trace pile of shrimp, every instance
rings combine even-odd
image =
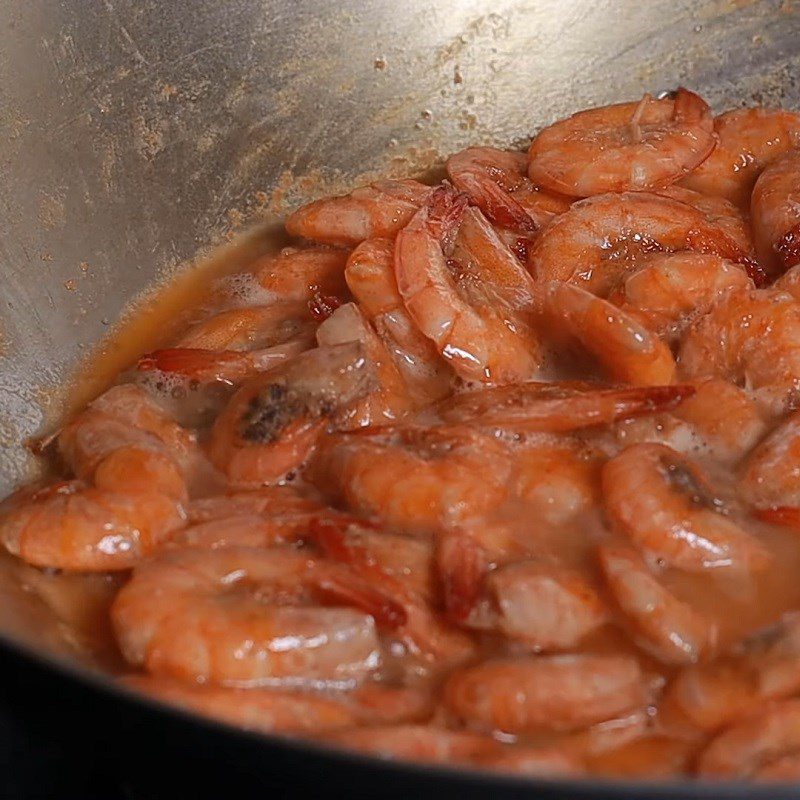
[[[61,428],[55,441],[61,477],[16,491],[0,508],[0,541],[11,554],[41,569],[121,574],[110,614],[129,689],[254,731],[304,737],[378,756],[537,776],[800,780],[800,296],[800,115],[778,109],[742,108],[714,116],[703,98],[681,87],[674,93],[580,112],[537,133],[527,153],[474,146],[450,157],[440,185],[387,179],[299,207],[285,222],[295,244],[210,287],[212,303],[196,312],[182,336],[141,357],[135,368]]]

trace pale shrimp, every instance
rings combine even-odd
[[[283,549],[230,547],[214,550],[190,548],[166,553],[138,567],[112,604],[111,615],[121,652],[132,665],[145,666],[150,673],[192,681],[244,686],[327,683],[356,686],[374,673],[383,660],[375,624],[395,624],[405,618],[402,609],[341,565],[312,558],[300,552]],[[336,605],[324,605],[324,599],[333,599]]]
[[[278,302],[312,304],[320,296],[343,297],[346,293],[343,271],[348,254],[347,249],[305,248],[286,247],[276,255],[263,256],[251,265],[250,271],[258,288],[256,295],[261,302],[269,304]],[[235,278],[228,283],[235,285]]]
[[[606,425],[618,420],[670,410],[692,395],[695,390],[690,386],[605,387],[594,383],[571,381],[554,382],[530,382],[461,393],[437,406],[437,412],[447,423],[463,423],[510,432],[523,433],[538,432],[564,433],[587,427]]]
[[[387,239],[369,239],[355,248],[347,262],[345,277],[349,288],[364,313],[371,321],[408,385],[420,399],[428,403],[449,394],[453,380],[452,370],[440,356],[432,341],[422,334],[408,313],[398,289],[394,271],[394,244]]]
[[[781,779],[787,772],[787,758],[796,757],[800,748],[800,700],[787,700],[765,709],[762,714],[742,721],[718,735],[701,754],[697,766],[698,775],[702,778],[736,780],[748,778]]]
[[[794,412],[755,447],[744,462],[738,483],[739,493],[747,503],[759,509],[772,509],[778,507],[800,507],[800,412]]]
[[[348,692],[311,692],[279,690],[266,688],[239,688],[223,686],[190,684],[174,679],[137,674],[123,677],[120,685],[158,701],[245,729],[263,733],[310,734],[348,728],[358,724],[401,723],[424,719],[429,713],[429,697],[417,690],[366,684]]]
[[[677,339],[689,323],[707,311],[719,296],[731,289],[754,289],[753,282],[741,267],[716,255],[687,251],[676,253],[654,255],[645,261],[642,267],[627,275],[618,287],[609,296],[608,300],[641,321],[646,327],[671,340]]]
[[[564,777],[582,774],[584,770],[580,759],[574,754],[555,747],[535,747],[502,743],[490,736],[429,726],[411,725],[386,727],[371,726],[333,733],[326,737],[326,741],[338,746],[349,748],[384,759],[400,759],[446,765],[467,766],[478,769],[541,777]]]
[[[512,469],[507,447],[491,436],[482,434],[466,426],[439,429],[403,427],[378,434],[340,434],[331,438],[312,467],[319,483],[335,482],[332,488],[350,508],[404,531],[433,531],[449,529],[484,515],[502,503],[508,495],[507,483]]]
[[[686,378],[715,377],[726,379],[751,392],[766,412],[781,414],[790,407],[800,385],[800,304],[785,292],[763,289],[730,292],[719,298],[709,311],[690,326],[682,340],[678,359],[681,372]]]
[[[767,431],[767,422],[753,398],[744,390],[727,381],[717,378],[710,378],[693,383],[694,394],[685,399],[673,413],[678,418],[688,423],[716,458],[725,461],[736,461],[755,446]]]
[[[352,343],[311,350],[289,361],[284,365],[248,381],[234,394],[213,425],[208,444],[211,460],[228,478],[233,487],[252,488],[279,480],[288,472],[297,468],[307,459],[330,418],[372,390],[374,384],[370,367],[359,344]]]
[[[577,284],[596,295],[605,296],[622,281],[627,273],[641,266],[645,260],[657,253],[670,253],[688,250],[714,254],[735,262],[747,262],[750,248],[729,235],[728,228],[705,211],[685,202],[661,195],[647,192],[598,195],[576,203],[566,212],[555,219],[538,237],[530,253],[529,268],[536,279],[541,281],[558,280]]]
[[[727,514],[724,504],[716,497],[702,472],[690,459],[663,445],[652,443],[644,443],[630,446],[603,466],[602,483],[605,510],[614,528],[627,536],[644,554],[664,565],[690,571],[726,568],[748,572],[765,568],[771,559],[770,554],[758,539],[747,533]]]
[[[649,698],[649,687],[636,660],[628,656],[565,655],[561,656],[534,656],[494,659],[455,671],[444,685],[444,704],[457,718],[476,728],[513,734],[533,733],[541,730],[564,731],[578,730],[646,705]]]
[[[532,181],[548,189],[572,196],[585,196],[632,190],[648,190],[665,187],[692,171],[711,153],[715,145],[712,114],[707,104],[697,95],[680,87],[671,98],[653,99],[648,93],[639,101],[612,105],[579,112],[544,129],[534,138],[529,151],[529,175]]]
[[[604,545],[599,548],[599,559],[603,573],[616,603],[633,632],[634,638],[644,650],[666,664],[682,664],[694,662],[715,648],[717,636],[716,626],[674,595],[660,583],[636,552],[627,547]]]
[[[446,185],[436,189],[428,201],[397,236],[395,251],[395,272],[399,291],[412,318],[424,335],[432,340],[443,357],[449,361],[458,375],[467,380],[500,383],[516,382],[532,377],[539,364],[539,345],[522,318],[532,307],[533,285],[530,276],[477,210],[466,208],[466,198]],[[460,250],[454,250],[457,233],[462,236]],[[447,258],[452,253],[457,260]]]
[[[573,198],[544,190],[534,184],[527,176],[528,157],[523,153],[487,147],[470,147],[452,156],[446,162],[447,173],[456,188],[468,195],[470,199],[494,225],[525,235],[534,233],[551,219],[569,208]]]
[[[791,612],[784,615],[777,623],[757,632],[738,645],[729,653],[708,663],[689,666],[681,670],[668,688],[664,702],[679,709],[697,729],[708,732],[714,732],[738,720],[759,712],[767,702],[792,696],[800,692],[800,613]]]
[[[714,119],[714,130],[718,140],[716,147],[708,157],[681,181],[682,185],[707,195],[721,196],[745,210],[749,208],[752,190],[758,176],[763,169],[788,150],[800,144],[800,115],[785,110],[754,107],[727,111]]]
[[[290,235],[330,244],[354,246],[369,238],[393,238],[410,220],[421,206],[427,202],[433,189],[428,186],[413,180],[383,180],[357,188],[347,195],[327,197],[311,202],[292,213],[286,220],[286,229]]]
[[[675,360],[668,346],[631,316],[579,286],[559,281],[549,281],[539,286],[539,312],[541,336],[558,350],[578,348],[591,354],[599,363],[604,373],[612,380],[642,386],[672,383],[675,376]]]
[[[609,621],[607,609],[591,584],[579,572],[544,563],[531,561],[506,565],[492,572],[486,581],[489,594],[494,599],[498,612],[497,628],[508,638],[522,642],[537,651],[560,650],[575,647],[583,638]]]
[[[800,148],[788,152],[776,160],[761,173],[753,190],[751,206],[751,216],[757,252],[760,261],[770,276],[775,277],[800,263]]]
[[[183,509],[176,500],[163,493],[142,491],[116,492],[89,486],[80,481],[63,481],[40,488],[24,488],[11,495],[0,506],[0,540],[9,552],[36,566],[88,572],[124,570],[128,569],[153,550],[164,537],[186,523]]]

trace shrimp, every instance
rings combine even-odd
[[[464,423],[516,433],[542,432],[565,433],[587,427],[606,425],[615,421],[672,409],[694,393],[691,386],[604,387],[594,383],[562,381],[558,382],[532,382],[501,387],[493,387],[462,393],[440,404],[436,411],[446,423]]]
[[[246,382],[232,397],[215,421],[209,438],[208,449],[212,462],[227,475],[231,485],[241,488],[255,487],[281,479],[286,473],[300,466],[314,449],[318,437],[334,414],[371,391],[374,385],[370,369],[359,344],[352,343],[331,347],[316,348],[293,359],[285,365]]]
[[[430,338],[461,378],[483,382],[508,383],[530,378],[536,371],[539,361],[538,344],[521,316],[532,307],[533,286],[531,278],[477,210],[466,208],[466,197],[443,185],[433,193],[427,203],[398,234],[395,249],[395,271],[398,289],[412,318],[424,335]],[[447,260],[457,233],[462,236],[461,249],[452,251],[457,260]]]
[[[628,537],[641,551],[664,565],[695,572],[718,568],[750,571],[764,569],[770,561],[770,554],[758,540],[747,533],[728,516],[722,502],[715,497],[705,477],[690,459],[663,445],[650,443],[632,445],[605,464],[602,471],[602,486],[605,510],[613,526]]]
[[[732,289],[755,289],[754,283],[741,267],[716,255],[686,251],[685,252],[655,255],[645,261],[643,266],[625,277],[617,289],[610,294],[608,300],[641,321],[649,329],[671,340],[676,340],[691,321],[706,312],[718,297]]]
[[[393,238],[428,200],[433,188],[413,180],[382,180],[355,189],[350,194],[323,198],[310,203],[290,214],[285,223],[286,229],[290,235],[334,245],[354,246],[367,239],[374,238]]]
[[[365,685],[346,693],[321,693],[254,688],[237,688],[209,685],[193,685],[172,679],[137,674],[122,677],[121,686],[164,703],[182,708],[238,727],[263,733],[300,734],[307,735],[347,728],[357,724],[400,723],[424,719],[428,714],[429,698],[418,690]]]
[[[117,492],[88,486],[81,480],[57,482],[40,488],[22,488],[0,503],[0,541],[10,553],[35,566],[87,572],[102,572],[128,569],[153,550],[165,536],[185,523],[185,516],[181,505],[166,493],[141,491]]]
[[[605,545],[599,548],[599,557],[602,570],[614,598],[642,648],[666,664],[682,664],[694,662],[714,648],[717,636],[716,626],[698,614],[694,609],[671,594],[655,577],[636,553],[627,547]]]
[[[318,296],[342,297],[347,293],[343,272],[348,253],[347,249],[305,248],[286,247],[276,255],[271,254],[262,257],[251,264],[250,271],[259,289],[258,296],[265,304],[282,303],[303,303],[309,308]]]
[[[796,300],[800,300],[800,264],[789,269],[778,278],[772,285],[772,289],[778,289],[791,295]]]
[[[654,334],[642,327],[635,319],[606,301],[592,294],[579,286],[559,281],[549,281],[539,286],[539,312],[541,333],[559,350],[576,344],[596,358],[610,379],[639,386],[672,383],[675,376],[675,361],[669,348]]]
[[[230,547],[213,550],[189,548],[170,552],[139,566],[113,602],[111,617],[121,651],[131,665],[145,666],[150,673],[195,682],[242,686],[328,683],[356,686],[375,672],[383,661],[375,623],[392,624],[404,618],[402,610],[341,566],[314,559],[300,552],[281,549]],[[325,597],[343,598],[346,604],[329,607],[320,602]],[[351,607],[352,601],[374,613]]]
[[[681,185],[705,194],[723,197],[743,209],[748,210],[754,184],[761,171],[789,149],[800,145],[800,115],[785,110],[756,107],[730,110],[714,118],[714,129],[718,142],[712,153],[688,175],[681,180]]]
[[[581,774],[584,768],[576,755],[553,747],[534,747],[502,743],[491,737],[474,733],[455,731],[429,726],[406,726],[381,727],[371,726],[331,734],[325,739],[332,744],[386,759],[400,759],[446,765],[458,765],[493,771],[497,770],[531,776],[561,777]]]
[[[494,225],[525,235],[534,233],[551,219],[569,208],[573,198],[543,190],[531,182],[527,175],[528,157],[523,153],[487,147],[470,147],[452,156],[445,163],[448,175],[456,188],[468,195],[470,199]]]
[[[566,655],[562,656],[536,656],[494,659],[453,672],[444,686],[444,704],[457,718],[476,728],[513,734],[533,733],[541,730],[562,731],[578,730],[646,705],[649,694],[648,687],[636,660],[626,656]]]
[[[501,504],[508,495],[507,483],[512,469],[507,447],[489,435],[463,427],[421,429],[409,427],[386,429],[380,434],[338,434],[326,443],[311,472],[319,483],[334,480],[334,487],[349,507],[399,530],[428,532],[453,528],[471,519],[480,518]]]
[[[631,272],[656,253],[670,253],[688,250],[713,254],[735,262],[747,262],[750,246],[732,238],[727,227],[705,211],[677,199],[647,192],[597,195],[576,203],[565,213],[556,218],[538,237],[530,253],[529,268],[536,279],[542,281],[559,280],[577,284],[594,294],[605,297]]]
[[[648,781],[684,778],[693,760],[695,744],[690,741],[661,734],[650,734],[625,743],[618,747],[588,759],[592,773],[606,777],[633,779]]]
[[[585,636],[607,623],[608,615],[605,606],[592,586],[578,572],[532,561],[510,564],[492,572],[487,580],[488,589],[498,608],[498,628],[506,637],[523,642],[538,651],[574,648]]]
[[[800,700],[787,700],[768,708],[758,716],[746,719],[718,735],[701,754],[697,767],[699,776],[708,779],[725,779],[732,780],[758,777],[781,779],[785,773],[788,758],[795,757],[800,749]]]
[[[394,245],[386,239],[369,239],[355,248],[347,262],[345,277],[349,288],[364,314],[368,317],[406,382],[421,402],[435,401],[449,393],[453,379],[452,370],[440,356],[432,341],[421,333],[409,315],[398,289],[394,271]]]
[[[605,193],[663,188],[692,171],[712,152],[716,141],[713,131],[713,119],[708,106],[697,94],[680,87],[672,97],[656,100],[646,93],[640,101],[612,105],[579,112],[544,129],[535,137],[530,147],[528,173],[534,183],[566,195],[583,197]]]
[[[681,374],[686,378],[716,377],[726,379],[748,390],[767,413],[779,414],[790,408],[800,383],[800,304],[785,292],[763,289],[730,292],[719,298],[710,311],[691,325],[682,339],[678,359]]]
[[[800,149],[789,151],[775,161],[763,171],[756,182],[752,195],[751,216],[758,258],[770,277],[775,277],[800,263]]]

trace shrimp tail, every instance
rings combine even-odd
[[[478,602],[484,578],[488,568],[485,550],[468,536],[460,533],[455,533],[445,537],[440,541],[437,556],[437,561],[445,611],[453,622],[463,622],[467,620]]]
[[[339,572],[327,568],[316,577],[314,582],[319,593],[361,609],[373,617],[377,626],[383,629],[394,630],[407,623],[408,615],[403,605],[371,586],[365,581],[359,579],[350,571]]]
[[[426,224],[436,238],[441,242],[442,250],[446,253],[451,252],[460,226],[463,215],[468,205],[468,197],[464,194],[459,192],[451,185],[445,182],[433,192],[426,208],[427,214]]]
[[[538,226],[524,208],[495,182],[491,180],[483,180],[476,189],[478,195],[476,199],[481,209],[492,222],[502,227],[523,233],[532,234],[538,230]]]
[[[213,373],[223,373],[232,366],[237,366],[249,360],[247,356],[241,353],[233,351],[221,351],[197,348],[167,348],[150,352],[139,359],[136,367],[141,371],[158,371],[177,374],[189,377],[198,377]]]

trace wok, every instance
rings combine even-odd
[[[444,2],[377,0],[94,0],[1,0],[0,35],[0,179],[3,189],[0,240],[3,286],[0,320],[0,490],[4,494],[38,468],[22,442],[54,418],[64,399],[59,388],[133,297],[254,220],[269,218],[315,195],[341,188],[376,173],[418,174],[436,166],[446,154],[470,144],[523,144],[538,127],[572,110],[685,85],[700,91],[717,110],[750,102],[800,107],[800,5],[790,0],[527,0],[451,0]],[[68,625],[29,591],[15,566],[1,562],[0,636],[7,702],[25,722],[85,762],[86,769],[104,768],[148,796],[217,796],[250,787],[294,797],[302,789],[371,797],[431,792],[464,797],[800,797],[800,790],[724,786],[529,782],[439,769],[387,764],[227,729],[123,695],[111,686],[100,665],[70,639]],[[246,247],[267,246],[267,236],[257,236]]]

